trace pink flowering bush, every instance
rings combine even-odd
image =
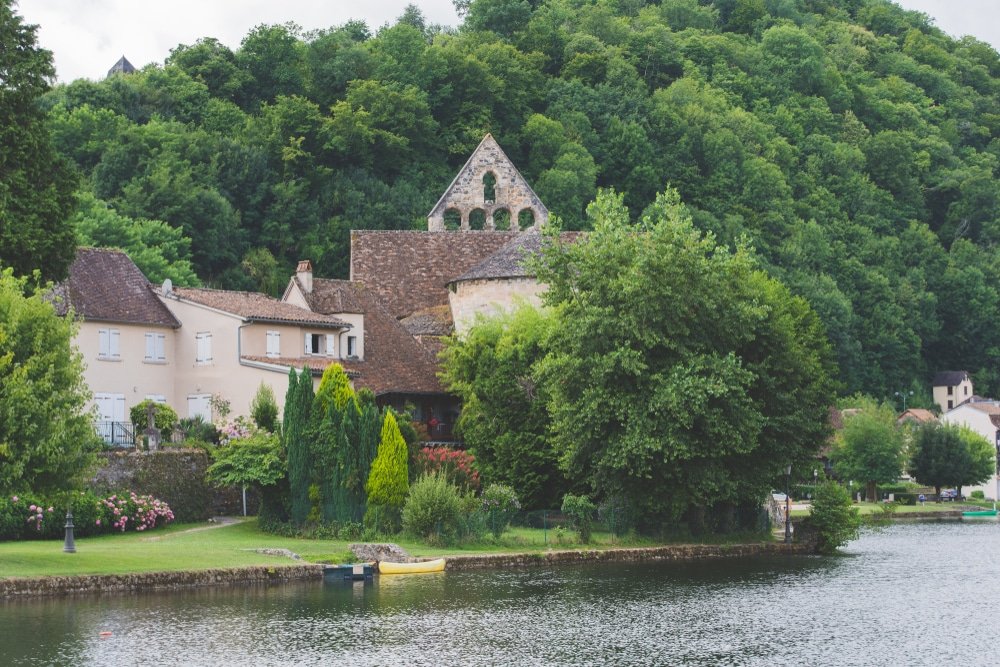
[[[228,421],[219,428],[220,445],[225,445],[234,440],[240,440],[248,438],[256,432],[257,428],[255,424],[247,418],[243,416],[240,416]]]
[[[106,497],[97,495],[89,491],[73,491],[60,494],[49,502],[44,502],[28,493],[0,497],[0,540],[33,539],[60,539],[65,535],[66,507],[72,506],[75,536],[80,537],[131,530],[146,531],[173,521],[174,515],[167,503],[148,495],[140,495],[127,491]]]
[[[425,476],[440,474],[447,480],[465,492],[475,492],[479,490],[480,484],[480,479],[474,455],[466,451],[442,446],[438,447],[424,447],[415,456],[413,464],[413,471],[415,479]]]

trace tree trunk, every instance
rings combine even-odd
[[[937,485],[933,488],[935,488],[936,500],[937,504],[941,502],[941,486]]]
[[[872,502],[878,502],[877,494],[876,481],[868,481],[866,488],[866,497]]]

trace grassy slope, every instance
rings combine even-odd
[[[149,533],[131,533],[78,539],[76,554],[63,554],[61,541],[25,541],[0,543],[0,577],[22,577],[89,574],[118,574],[136,572],[225,568],[253,565],[287,565],[295,563],[287,557],[258,554],[251,550],[259,548],[283,548],[299,554],[307,561],[349,562],[348,541],[280,537],[260,532],[254,519],[243,523],[206,529],[189,524],[172,526]],[[592,544],[585,546],[557,540],[555,531],[544,532],[537,529],[516,528],[507,532],[500,541],[461,547],[434,547],[402,538],[398,543],[412,555],[419,556],[535,551],[542,551],[548,548],[604,548],[618,546],[648,546],[661,543],[647,540],[616,541],[608,534],[596,533]],[[760,536],[732,535],[725,542],[759,541]]]

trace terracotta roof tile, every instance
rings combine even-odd
[[[428,307],[400,320],[400,324],[413,336],[446,336],[453,333],[454,327],[450,306],[446,305]]]
[[[434,358],[400,323],[379,301],[375,294],[364,285],[356,281],[322,279],[313,281],[313,292],[306,297],[310,304],[354,304],[364,315],[364,360],[345,360],[339,361],[347,371],[357,373],[356,386],[369,388],[377,395],[394,393],[415,394],[440,394],[445,392],[437,377],[438,368]]]
[[[116,249],[90,248],[79,248],[69,270],[69,277],[53,289],[50,295],[58,313],[65,315],[70,307],[86,320],[151,325],[175,328],[180,327],[180,323],[156,296],[149,281],[125,253]]]
[[[320,328],[346,328],[350,325],[336,318],[301,308],[260,293],[197,288],[176,288],[172,291],[180,298],[241,317],[249,321],[307,325]]]
[[[401,318],[429,307],[448,304],[447,284],[490,256],[515,237],[518,232],[480,231],[453,231],[443,232],[409,231],[356,230],[351,232],[351,279],[366,283],[394,318]]]
[[[547,239],[536,227],[521,233],[497,251],[452,281],[452,283],[470,280],[483,280],[528,277],[532,277],[534,273],[528,266],[530,259],[539,255]],[[573,243],[581,236],[582,232],[562,232],[559,241]]]

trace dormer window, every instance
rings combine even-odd
[[[356,343],[357,337],[355,336],[347,336],[347,357],[357,357]]]

